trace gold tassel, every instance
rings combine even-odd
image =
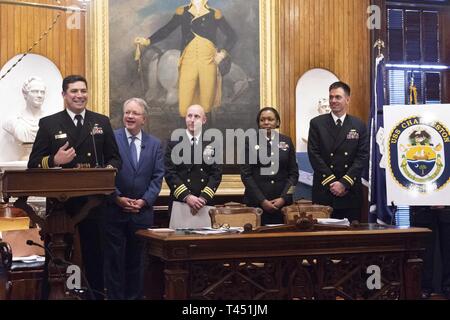
[[[413,79],[412,77],[411,82],[409,89],[410,95],[409,102],[411,105],[415,104],[413,105],[417,104],[417,89],[415,85],[414,84],[414,77]]]

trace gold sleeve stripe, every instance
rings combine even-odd
[[[187,190],[187,188],[182,188],[184,189],[181,189],[175,192],[174,194],[175,198],[178,198],[181,194]]]
[[[322,181],[322,185],[324,185],[324,186],[330,182],[334,179],[335,179],[335,175],[334,174],[328,177]]]
[[[182,185],[180,185],[174,192],[175,199],[176,198],[178,198],[180,194],[181,194],[188,189],[187,188],[184,184]]]
[[[214,194],[210,194],[212,193],[206,190],[203,190],[203,192],[207,194],[209,197],[213,198],[214,196]]]
[[[354,185],[354,181],[347,175],[346,174],[343,178],[350,183],[351,187],[352,186]]]
[[[47,169],[51,168],[49,166],[49,156],[46,157],[44,157],[41,162],[42,168]]]
[[[293,194],[295,191],[295,186],[292,186],[288,189],[287,194]]]
[[[203,190],[203,192],[204,192],[210,196],[212,199],[214,196],[214,192],[211,188],[207,187],[206,186]]]
[[[203,189],[205,190],[209,190],[213,195],[215,193],[214,190],[213,190],[209,187],[207,186]]]

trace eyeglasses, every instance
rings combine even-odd
[[[131,115],[134,116],[142,116],[143,114],[144,113],[140,113],[133,111],[127,111],[123,113],[126,115],[129,116]]]

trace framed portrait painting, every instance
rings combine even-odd
[[[164,143],[169,139],[173,130],[185,127],[184,113],[187,106],[193,103],[203,104],[207,112],[208,122],[207,127],[221,130],[257,128],[256,115],[261,106],[277,106],[277,85],[278,51],[277,38],[278,0],[198,0],[210,13],[196,21],[200,36],[196,32],[193,40],[187,24],[196,19],[188,10],[196,0],[100,0],[91,2],[89,21],[89,35],[90,69],[89,80],[94,82],[94,96],[92,100],[96,110],[109,115],[114,128],[122,127],[122,103],[132,97],[139,97],[147,101],[149,115],[145,130],[159,138]],[[200,69],[196,82],[188,87],[186,79],[196,70],[180,67],[186,65],[188,60],[201,69],[205,62],[201,57],[208,54],[208,50],[225,53],[227,64],[220,63],[217,71],[206,75]],[[140,46],[138,51],[134,41],[136,37],[152,40],[148,46]],[[224,173],[233,176],[238,174],[237,165],[225,165]]]

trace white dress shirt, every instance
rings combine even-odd
[[[78,114],[76,114],[70,110],[68,109],[66,109],[66,111],[69,115],[73,122],[76,128],[77,124],[77,119],[76,121],[75,116]],[[82,117],[82,124],[84,124],[86,109],[84,109],[80,114]]]
[[[341,121],[341,127],[344,123],[344,121],[346,117],[346,114],[342,115],[344,116],[338,117],[331,112],[331,114],[333,118],[335,124],[337,125],[337,123],[336,123],[339,118]]]

